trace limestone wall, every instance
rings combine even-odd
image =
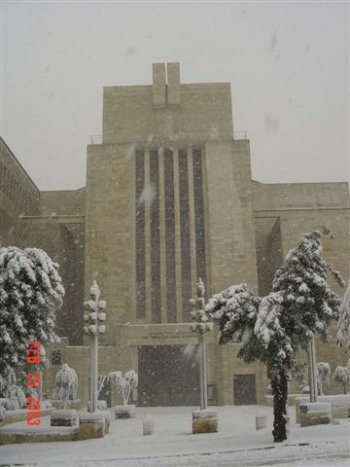
[[[13,230],[19,215],[35,215],[39,212],[40,194],[38,189],[18,160],[2,138],[0,136],[0,244],[7,245],[16,245],[16,240]]]
[[[189,138],[193,140],[232,140],[232,120],[230,87],[229,83],[216,83],[214,84],[181,84],[181,105],[177,108],[167,106],[161,109],[154,107],[152,97],[152,86],[121,86],[104,88],[103,121],[103,142],[133,143],[159,141],[172,139],[185,140]]]
[[[350,208],[349,185],[345,182],[318,183],[268,184],[252,181],[254,211],[269,211],[290,209],[307,208],[313,209],[318,208]]]
[[[132,178],[131,161],[128,157],[127,146],[108,145],[88,146],[86,205],[86,227],[85,246],[86,250],[85,265],[85,296],[89,297],[89,288],[93,280],[96,279],[102,291],[103,296],[109,307],[107,313],[107,342],[112,345],[115,341],[115,326],[119,323],[131,321],[131,302],[133,294],[134,280],[132,274],[132,270],[134,262],[133,243],[134,227],[132,223],[132,189],[133,185]]]
[[[85,215],[85,187],[77,190],[53,191],[41,191],[40,210],[41,215],[48,215],[46,216],[55,215]]]
[[[205,146],[206,152],[207,214],[207,221],[210,275],[208,293],[215,293],[235,283],[248,282],[252,287],[256,287],[257,283],[255,237],[253,222],[252,202],[250,188],[250,177],[249,144],[245,142],[207,142]]]

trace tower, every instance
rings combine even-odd
[[[86,214],[86,281],[97,275],[114,310],[116,322],[151,323],[173,323],[189,321],[189,299],[193,294],[197,278],[202,277],[210,293],[229,285],[237,278],[256,284],[255,249],[251,195],[249,143],[246,139],[234,140],[233,135],[230,85],[226,83],[204,84],[180,84],[179,63],[153,64],[153,84],[149,86],[132,86],[108,87],[104,89],[102,143],[88,146],[88,160]],[[113,342],[113,330],[108,338]]]
[[[103,98],[103,138],[88,146],[86,201],[86,242],[85,279],[87,288],[93,279],[97,279],[109,306],[107,344],[130,348],[127,357],[142,372],[159,353],[179,363],[179,372],[184,362],[180,356],[184,346],[192,339],[188,325],[182,324],[190,321],[189,299],[193,296],[198,276],[204,280],[209,295],[237,282],[246,281],[253,286],[257,284],[256,257],[252,206],[249,143],[247,139],[233,139],[233,132],[230,83],[181,84],[179,63],[153,64],[153,85],[105,87]],[[152,352],[152,347],[162,346],[160,351]],[[216,364],[223,359],[220,355],[215,355]]]

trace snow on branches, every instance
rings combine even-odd
[[[282,369],[290,371],[294,362],[294,350],[292,346],[291,336],[287,333],[283,316],[283,298],[282,294],[272,292],[261,300],[256,321],[254,328],[254,332],[258,340],[264,345],[265,352],[261,354],[260,359],[267,364],[269,378],[278,371]]]
[[[328,362],[318,362],[317,365],[317,375],[318,389],[319,395],[323,395],[323,383],[329,383],[330,376],[331,374],[331,370],[330,366]]]
[[[76,371],[67,364],[63,364],[61,369],[57,372],[55,380],[55,386],[53,394],[53,398],[64,401],[73,400],[77,398],[78,390],[78,377]]]
[[[337,338],[338,343],[347,347],[350,348],[350,279],[344,296],[339,312],[339,316]]]
[[[118,390],[121,396],[123,401],[123,405],[127,405],[131,395],[133,399],[137,397],[136,396],[138,383],[138,376],[135,370],[131,369],[124,374],[120,371],[113,371],[107,374],[107,381],[110,381],[116,384]]]
[[[237,285],[233,285],[210,298],[206,305],[205,310],[212,320],[219,325],[219,343],[224,344],[232,340],[244,344],[240,350],[240,356],[244,355],[247,360],[251,360],[251,348],[254,337],[253,333],[258,311],[260,300],[246,284],[244,283]]]
[[[343,286],[344,282],[338,271],[334,270],[322,257],[321,232],[316,229],[303,236],[296,247],[289,252],[283,265],[276,271],[273,282],[273,292],[278,292],[282,295],[283,320],[282,324],[285,328],[288,335],[292,336],[293,346],[300,346],[305,349],[310,338],[317,332],[324,341],[328,339],[328,332],[331,320],[338,318],[340,302],[338,295],[331,290],[327,282],[327,273],[331,274],[339,285]]]
[[[0,247],[0,369],[2,392],[5,392],[11,381],[13,370],[24,371],[26,357],[25,346],[27,341],[38,341],[42,344],[54,342],[58,340],[54,331],[55,323],[55,313],[62,305],[64,291],[58,271],[58,267],[43,250],[32,248],[21,249],[16,247]]]
[[[347,392],[347,387],[350,382],[350,358],[349,360],[346,367],[341,366],[337,366],[334,372],[333,377],[335,381],[342,384],[344,393],[345,395]]]
[[[319,334],[322,340],[327,340],[331,319],[338,319],[341,300],[330,288],[327,282],[327,273],[330,273],[340,286],[344,285],[342,278],[322,257],[321,234],[329,235],[329,231],[323,228],[322,230],[313,230],[303,236],[296,247],[289,252],[283,264],[275,273],[271,293],[263,298],[256,297],[246,284],[232,286],[213,296],[206,305],[206,311],[214,321],[219,324],[219,343],[225,343],[233,340],[242,344],[238,356],[247,361],[260,360],[266,364],[274,398],[274,426],[273,435],[275,441],[282,441],[287,438],[285,421],[288,390],[288,378],[295,362],[298,348],[305,349],[314,335]],[[339,332],[338,338],[345,336],[348,329],[349,314],[344,313],[342,318],[344,325]],[[350,303],[348,296],[345,303]]]

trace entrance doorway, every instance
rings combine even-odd
[[[199,369],[198,364],[193,357],[188,356],[184,350],[186,346],[180,345],[161,345],[159,346],[142,346],[138,347],[138,370],[139,376],[138,399],[140,406],[167,406],[190,405],[198,405],[200,400],[199,393]]]

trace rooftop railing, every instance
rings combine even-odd
[[[246,140],[248,139],[246,131],[234,131],[233,134],[233,139],[236,140]]]
[[[103,138],[103,135],[92,135],[90,138],[90,144],[93,145],[99,145],[104,144],[113,143],[114,141],[110,139]],[[248,139],[246,131],[234,131],[233,134],[233,139],[236,140],[246,140]]]

